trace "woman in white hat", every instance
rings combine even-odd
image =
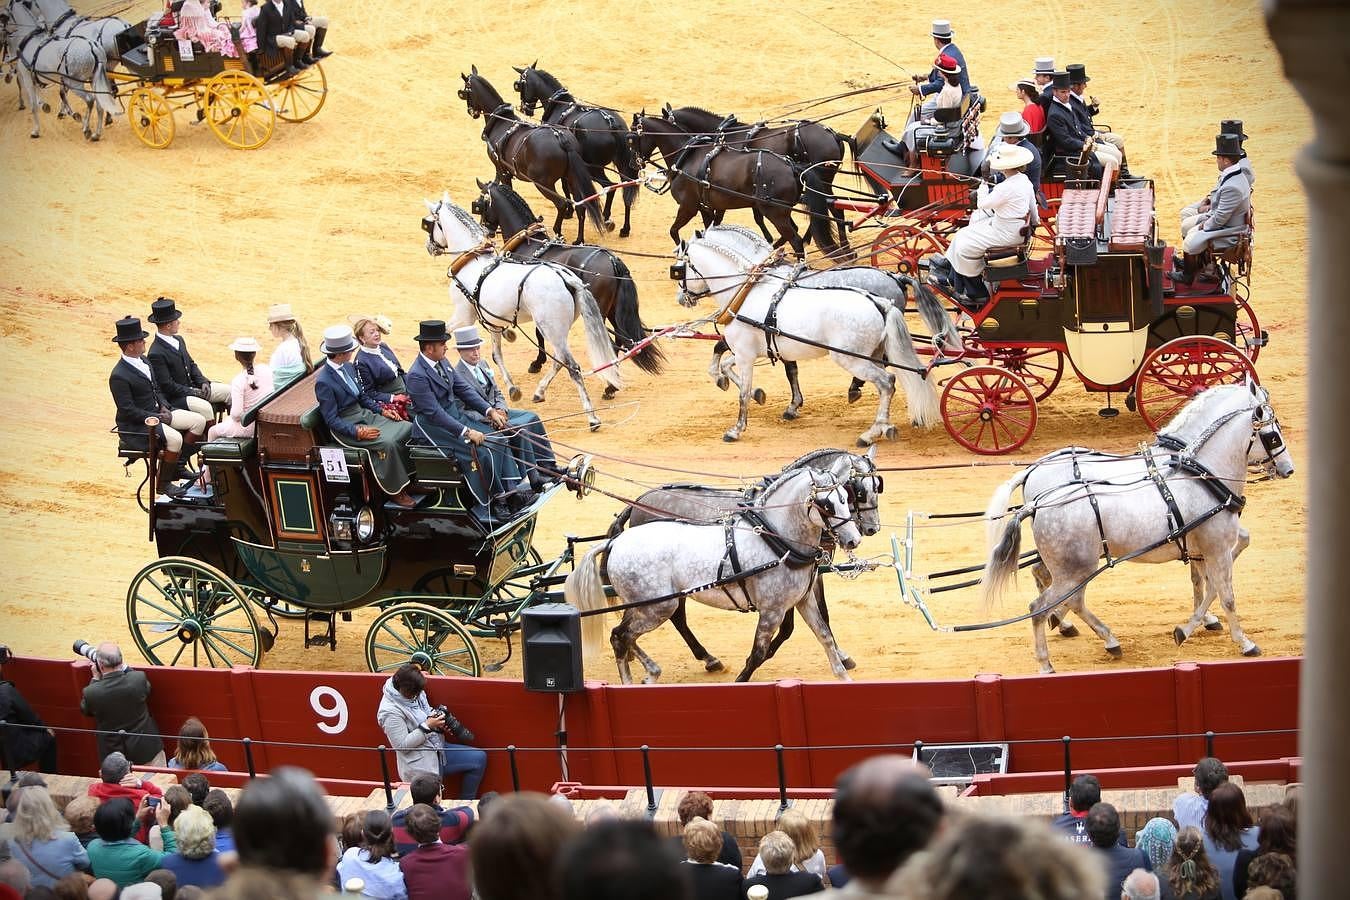
[[[276,386],[280,388],[313,371],[311,355],[301,327],[295,318],[290,304],[274,304],[269,308],[268,317],[269,330],[274,338],[280,341],[269,360]]]
[[[989,161],[989,169],[1003,173],[1004,180],[995,187],[982,183],[977,193],[977,208],[972,214],[970,223],[955,234],[943,258],[935,257],[930,260],[930,277],[940,280],[946,269],[956,274],[951,280],[957,299],[967,305],[978,306],[987,295],[981,278],[986,253],[991,250],[1020,246],[1025,239],[1022,230],[1039,223],[1034,188],[1024,171],[1034,158],[1028,150],[1020,146],[1003,143],[994,150]]]
[[[242,421],[243,415],[274,390],[273,370],[267,365],[254,362],[261,348],[256,340],[251,337],[239,337],[228,346],[243,369],[233,379],[230,386],[231,402],[228,417],[210,428],[207,435],[209,441],[219,438],[251,438],[254,434],[254,424],[243,425]]]

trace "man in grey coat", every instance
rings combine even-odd
[[[147,701],[152,688],[146,675],[125,665],[120,649],[114,642],[104,642],[98,646],[92,682],[84,689],[81,701],[81,713],[94,718],[99,732],[97,742],[99,757],[104,758],[118,750],[134,763],[138,765],[164,766],[166,761],[158,726],[148,710]]]
[[[1237,134],[1221,134],[1216,137],[1216,148],[1213,152],[1220,174],[1217,186],[1198,207],[1196,213],[1181,222],[1185,260],[1174,280],[1190,285],[1198,271],[1203,249],[1222,249],[1233,245],[1246,226],[1246,218],[1250,209],[1251,181],[1242,167],[1241,137]]]

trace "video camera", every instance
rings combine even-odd
[[[89,660],[94,667],[96,675],[100,665],[96,647],[81,639],[77,639],[74,643],[72,648],[74,653],[84,657]],[[119,671],[130,671],[130,666],[124,662]]]
[[[458,741],[465,744],[472,743],[475,738],[474,733],[466,727],[451,713],[445,705],[433,706],[433,715],[439,714],[444,720],[444,724],[440,731],[453,736]]]

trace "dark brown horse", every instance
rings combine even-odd
[[[706,227],[726,210],[750,208],[774,224],[780,235],[779,243],[788,242],[799,259],[804,257],[804,243],[792,215],[793,208],[801,201],[802,187],[799,171],[791,160],[769,151],[731,148],[717,142],[711,136],[690,134],[670,119],[670,109],[667,105],[660,116],[635,113],[630,129],[637,158],[645,165],[658,153],[662,156],[671,194],[680,206],[669,232],[677,247],[681,244],[680,229],[700,212]]]
[[[817,122],[803,121],[781,126],[768,126],[763,123],[745,124],[737,121],[734,115],[723,116],[698,107],[681,107],[670,111],[671,120],[687,131],[696,134],[716,134],[729,147],[748,149],[765,149],[789,158],[805,167],[805,202],[811,217],[807,233],[821,250],[832,255],[841,250],[848,254],[847,228],[843,212],[830,204],[834,180],[842,163],[846,145],[855,150],[853,139]],[[837,227],[838,237],[837,243],[829,226],[832,217]]]
[[[511,257],[523,261],[541,260],[565,266],[584,282],[596,300],[601,312],[613,327],[616,350],[625,351],[647,336],[647,330],[639,315],[637,289],[629,269],[618,255],[604,248],[591,245],[572,245],[560,240],[545,230],[524,199],[511,188],[497,183],[476,181],[481,193],[470,207],[490,234],[500,232],[508,241],[525,232],[524,239],[508,252]],[[649,374],[661,374],[665,357],[656,343],[649,343],[632,355],[631,360]],[[539,354],[530,367],[531,372],[539,372],[546,361],[542,336],[538,338]]]
[[[513,67],[520,76],[513,86],[521,98],[520,110],[527,116],[533,116],[536,106],[542,106],[541,118],[544,123],[567,128],[577,141],[583,158],[589,166],[592,178],[606,190],[604,213],[607,226],[612,228],[611,212],[615,193],[605,167],[612,164],[623,182],[633,182],[622,187],[624,206],[624,222],[618,233],[623,238],[630,234],[631,209],[639,194],[637,180],[639,167],[631,148],[628,130],[621,117],[612,109],[582,104],[551,74],[536,67],[537,61],[526,68]]]
[[[513,109],[487,80],[478,74],[475,65],[468,76],[460,73],[465,85],[458,93],[473,118],[487,117],[482,136],[499,181],[509,185],[514,176],[533,182],[538,190],[558,208],[554,231],[560,233],[564,219],[572,216],[576,207],[582,207],[583,215],[578,215],[577,244],[585,240],[585,216],[589,215],[597,229],[604,232],[604,221],[589,170],[575,138],[566,130],[552,126],[530,124],[518,118]],[[563,183],[564,193],[555,189],[559,181]]]

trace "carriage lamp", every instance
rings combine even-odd
[[[355,531],[358,542],[367,543],[373,536],[375,532],[375,516],[370,506],[363,506],[357,513],[355,519]]]
[[[330,535],[332,539],[337,541],[352,542],[355,532],[356,516],[346,495],[340,495],[329,517]]]

